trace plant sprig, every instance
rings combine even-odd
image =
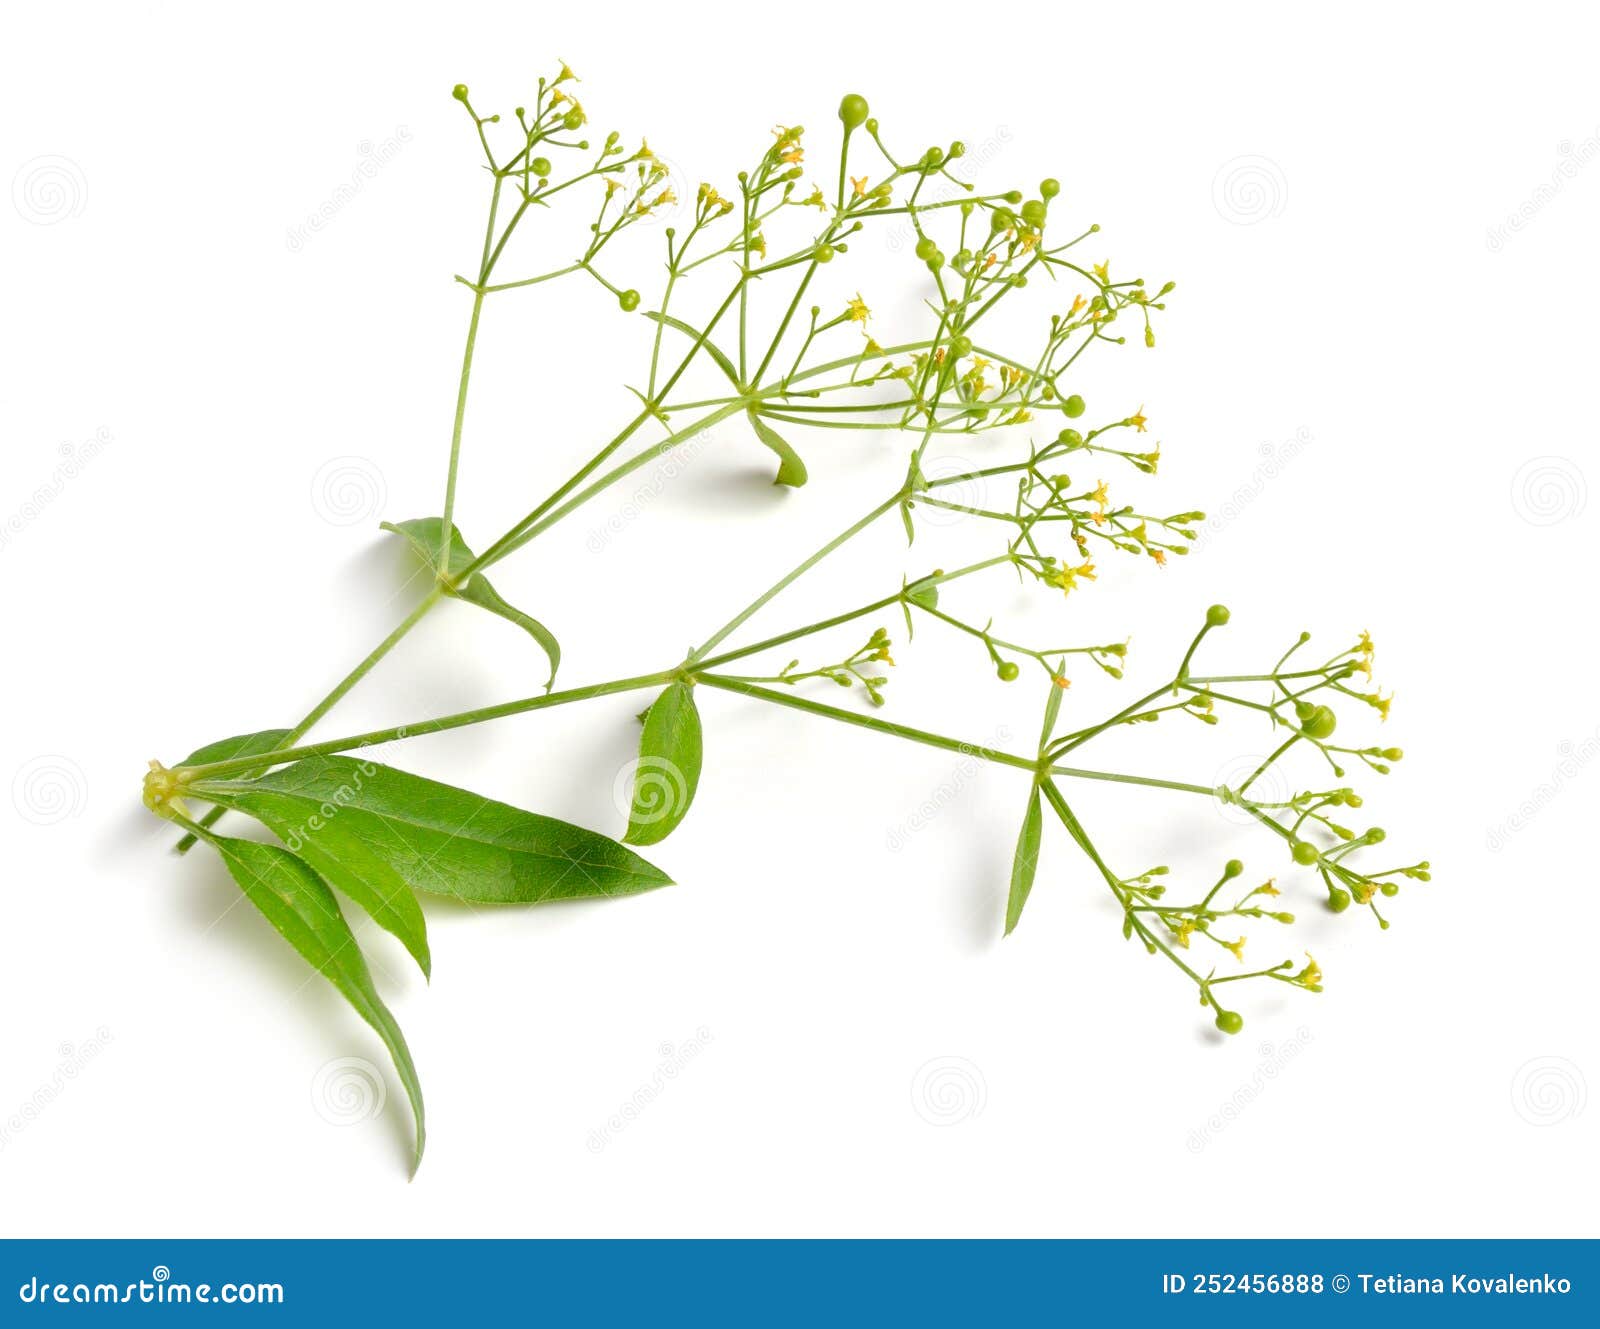
[[[1269,668],[1233,674],[1195,672],[1201,642],[1230,617],[1214,605],[1170,678],[1101,720],[1061,724],[1072,660],[1124,678],[1127,643],[1031,643],[941,602],[945,587],[1011,576],[1051,594],[1081,595],[1099,579],[1096,560],[1124,554],[1163,566],[1188,552],[1204,513],[1160,514],[1113,496],[1098,467],[1155,475],[1161,455],[1142,405],[1092,424],[1076,381],[1091,346],[1157,343],[1154,320],[1174,286],[1118,276],[1084,251],[1099,226],[1058,222],[1060,183],[988,193],[960,177],[961,142],[896,156],[861,96],[843,98],[838,158],[809,183],[805,130],[781,124],[731,183],[704,183],[680,201],[666,166],[643,138],[633,147],[612,131],[595,147],[567,65],[509,115],[479,112],[464,84],[454,88],[482,151],[489,192],[481,248],[473,274],[455,278],[471,295],[439,515],[391,524],[431,572],[431,585],[393,629],[295,725],[212,742],[170,768],[151,762],[145,804],[218,852],[243,891],[314,968],[333,981],[389,1046],[415,1111],[418,1160],[425,1132],[421,1091],[403,1037],[377,992],[336,898],[340,894],[400,940],[426,974],[432,963],[417,891],[497,905],[632,894],[669,881],[629,846],[658,844],[689,814],[701,774],[704,734],[694,695],[702,687],[997,764],[1029,778],[1004,927],[1016,928],[1038,873],[1046,808],[1122,908],[1123,932],[1192,980],[1220,1030],[1237,1034],[1244,1018],[1216,995],[1225,984],[1259,979],[1320,993],[1324,975],[1313,959],[1242,970],[1245,927],[1294,925],[1273,878],[1239,892],[1244,863],[1229,859],[1208,889],[1170,900],[1167,866],[1122,873],[1107,864],[1065,793],[1077,781],[1108,783],[1155,796],[1191,795],[1238,807],[1322,883],[1328,908],[1375,907],[1406,879],[1428,881],[1427,862],[1370,872],[1365,852],[1386,839],[1381,827],[1357,832],[1338,820],[1363,801],[1349,785],[1262,798],[1262,777],[1309,751],[1341,781],[1352,759],[1384,775],[1400,749],[1334,744],[1338,707],[1360,704],[1387,716],[1391,699],[1370,688],[1372,644],[1366,634],[1317,665],[1291,665],[1307,634]],[[716,626],[682,659],[599,682],[556,689],[562,650],[554,631],[497,593],[484,574],[642,467],[736,418],[775,461],[775,483],[796,490],[808,483],[811,431],[872,431],[905,437],[908,463],[901,483]],[[649,358],[624,380],[630,413],[516,522],[486,545],[469,544],[455,522],[476,345],[488,300],[537,298],[536,287],[583,278],[623,316],[649,320]],[[601,697],[640,691],[655,694],[644,714],[626,842],[353,756],[367,748]],[[541,693],[378,730],[307,743],[311,731],[446,597],[473,603],[524,631],[547,659],[551,677]],[[884,718],[890,633],[876,624],[863,644],[843,655],[811,638],[890,613],[1011,683],[1038,669],[1045,713],[1036,750],[1012,752]],[[907,566],[884,575],[877,598],[739,646],[746,624],[870,526],[898,519],[910,550],[927,515],[964,514],[997,533],[993,554],[955,569]],[[1266,722],[1278,746],[1237,788],[1080,765],[1078,751],[1110,731],[1180,716],[1212,727],[1232,712]],[[923,325],[881,340],[865,290],[890,274],[870,269],[843,303],[810,294],[858,254],[863,234],[888,225],[910,228]],[[682,205],[687,220],[665,229],[663,279],[650,297],[613,279],[612,260],[653,214]],[[1025,454],[950,476],[935,474],[942,439],[1024,436]],[[591,218],[581,245],[535,263],[524,256],[539,219],[561,207]],[[1002,302],[1039,302],[1036,345],[1018,345],[991,315]],[[256,818],[279,842],[266,846],[215,832],[228,810]],[[868,709],[818,699],[823,682],[863,696]],[[1011,493],[999,507],[964,497],[992,480]]]

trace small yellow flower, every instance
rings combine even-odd
[[[1308,963],[1295,977],[1296,982],[1314,991],[1320,991],[1324,975],[1314,958],[1307,951],[1306,956]]]
[[[564,61],[561,64],[561,71],[558,77],[554,80],[554,84],[559,84],[568,80],[575,81],[581,81]]]
[[[1075,296],[1069,311],[1069,317],[1074,317],[1080,313],[1087,305],[1087,301],[1081,293]]]
[[[1247,941],[1247,937],[1243,936],[1233,942],[1222,942],[1221,944],[1233,954],[1238,961],[1243,962],[1243,952]]]
[[[1075,568],[1063,563],[1045,577],[1047,583],[1061,588],[1065,594],[1070,594],[1080,578],[1092,581],[1097,579],[1092,562],[1087,561]]]
[[[1107,260],[1093,265],[1093,271],[1095,276],[1103,283],[1109,282],[1109,260]]]
[[[1370,657],[1374,654],[1375,648],[1371,638],[1367,631],[1363,630],[1357,645],[1358,652],[1366,656]]]
[[[1275,885],[1275,879],[1270,879],[1257,889],[1255,893],[1276,897],[1282,894]]]
[[[869,177],[859,177],[861,178],[850,177],[853,188],[855,198],[865,197],[867,192],[867,186]]]
[[[1071,687],[1071,680],[1062,675],[1057,674],[1053,676],[1052,680],[1055,686],[1063,690]]]
[[[1104,507],[1109,501],[1106,483],[1102,480],[1097,483],[1096,488],[1090,496],[1090,500]]]
[[[861,296],[859,292],[847,303],[847,317],[852,321],[864,323],[870,317],[870,311]]]
[[[1126,423],[1133,426],[1137,432],[1143,433],[1147,432],[1146,428],[1147,420],[1143,413],[1142,404],[1138,411],[1128,418]]]
[[[1152,548],[1147,551],[1158,566],[1164,567],[1167,560],[1165,551],[1159,548]]]

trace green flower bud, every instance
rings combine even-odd
[[[1230,1011],[1221,1011],[1216,1015],[1215,1025],[1221,1031],[1230,1035],[1235,1035],[1242,1031],[1244,1024],[1243,1018],[1239,1013]]]
[[[469,95],[469,91],[467,85],[459,83],[452,88],[452,96],[459,101],[466,102]]]
[[[1060,182],[1051,176],[1041,181],[1039,187],[1040,196],[1047,202],[1057,196],[1060,191]]]
[[[1225,605],[1215,604],[1208,608],[1206,618],[1207,626],[1218,627],[1228,624],[1231,617],[1230,611]]]
[[[619,305],[624,312],[631,312],[637,309],[640,303],[640,293],[634,289],[623,290],[619,297]]]
[[[839,118],[846,127],[846,131],[850,132],[866,123],[869,113],[867,100],[858,94],[850,93],[842,98],[838,111]]]
[[[1225,879],[1230,879],[1235,878],[1241,875],[1244,869],[1242,861],[1235,859],[1229,859],[1225,865],[1223,873]]]
[[[1077,394],[1073,394],[1066,399],[1063,405],[1065,415],[1070,418],[1077,418],[1083,415],[1086,408],[1083,398]]]
[[[997,670],[997,674],[1000,680],[1006,682],[1014,681],[1019,675],[1020,669],[1017,663],[1013,661],[1005,661],[1000,664]]]

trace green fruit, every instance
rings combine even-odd
[[[818,245],[813,252],[813,260],[820,264],[831,262],[835,255],[835,250],[831,245]]]
[[[1022,205],[1021,214],[1023,221],[1032,227],[1037,228],[1042,227],[1046,219],[1046,205],[1040,200],[1029,200]]]
[[[970,338],[964,335],[958,335],[950,341],[950,353],[957,359],[964,358],[972,352],[972,343]]]
[[[1240,876],[1244,870],[1244,866],[1241,860],[1231,859],[1225,864],[1224,871],[1224,877],[1230,879]]]
[[[1226,625],[1230,620],[1231,615],[1229,610],[1225,605],[1215,604],[1208,609],[1206,617],[1207,624],[1212,627],[1218,627]]]
[[[924,236],[918,240],[915,249],[916,256],[923,261],[930,261],[938,251],[937,245],[930,237]]]
[[[619,297],[619,305],[624,312],[631,312],[637,309],[640,303],[640,295],[638,291],[633,289],[629,289],[622,292]]]
[[[997,208],[991,212],[991,229],[995,232],[999,232],[1015,226],[1017,217],[1008,209],[1004,208]]]
[[[1052,177],[1042,180],[1038,189],[1044,200],[1049,201],[1060,193],[1060,184],[1058,180]]]
[[[1320,856],[1315,846],[1308,842],[1296,839],[1291,846],[1291,856],[1296,863],[1307,866],[1316,863]]]
[[[534,174],[542,178],[547,176],[551,173],[552,165],[548,158],[540,156],[534,158],[530,164]]]
[[[1086,407],[1083,399],[1080,395],[1074,394],[1067,398],[1063,405],[1065,415],[1070,418],[1077,418],[1084,414]]]
[[[1309,715],[1301,715],[1301,732],[1308,737],[1319,741],[1328,739],[1334,733],[1338,719],[1329,707],[1321,705],[1311,708]],[[1297,705],[1297,716],[1300,711]]]
[[[1226,1034],[1235,1035],[1242,1031],[1244,1024],[1243,1018],[1239,1013],[1230,1011],[1220,1011],[1217,1016],[1215,1022],[1217,1028]]]
[[[583,116],[581,112],[576,110],[570,110],[563,118],[562,122],[565,128],[569,130],[574,130],[580,127],[583,122]]]
[[[1001,663],[997,671],[999,679],[1006,682],[1014,681],[1019,676],[1020,670],[1018,664],[1012,661],[1006,661]]]
[[[866,99],[857,94],[851,93],[844,96],[839,106],[838,115],[848,131],[852,131],[866,122],[869,114],[869,108]]]
[[[1330,893],[1328,904],[1332,912],[1342,913],[1351,905],[1351,898],[1348,892],[1340,888],[1334,888]]]
[[[469,93],[467,85],[463,84],[456,84],[452,90],[452,96],[457,100],[464,102],[467,100]]]

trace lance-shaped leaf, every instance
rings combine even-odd
[[[276,846],[205,833],[207,840],[215,846],[244,894],[310,965],[330,981],[386,1044],[410,1101],[415,1119],[415,1149],[413,1169],[420,1164],[425,1144],[425,1120],[421,1088],[410,1053],[398,1023],[379,996],[364,957],[329,888],[307,864],[288,851]]]
[[[1012,870],[1006,915],[1005,934],[1009,935],[1016,927],[1032,887],[1036,873],[1042,832],[1042,812],[1039,788],[1036,784],[1032,789],[1017,843]]]
[[[752,426],[761,442],[777,454],[780,460],[779,469],[774,483],[794,487],[801,487],[807,482],[808,474],[805,464],[793,447],[762,420],[755,409],[751,408],[747,413]]]
[[[702,727],[690,684],[679,681],[666,688],[645,713],[638,760],[635,766],[629,825],[623,840],[640,846],[660,842],[683,820],[693,799],[702,766]]]
[[[223,739],[199,748],[183,761],[179,766],[191,766],[249,756],[268,753],[283,745],[292,731],[285,729],[272,729]],[[176,846],[176,853],[186,853],[196,843],[197,837],[192,833],[185,833]],[[260,772],[249,771],[244,778]],[[208,822],[216,820],[214,815]]]
[[[629,895],[671,883],[667,875],[614,840],[564,821],[524,811],[464,790],[375,763],[333,756],[307,758],[249,782],[195,782],[195,793],[268,822],[294,851],[343,882],[359,878],[373,896],[392,901],[407,887],[475,903],[523,903]]]
[[[554,635],[542,623],[506,602],[481,573],[474,573],[464,585],[447,586],[447,593],[475,604],[513,623],[531,635],[549,658],[551,672],[545,688],[552,686],[560,660],[560,647]],[[404,536],[414,549],[437,575],[439,571],[439,553],[441,545],[442,518],[429,517],[394,523],[382,522],[382,528]],[[476,557],[463,540],[458,528],[452,527],[447,573],[451,577],[458,577]]]

